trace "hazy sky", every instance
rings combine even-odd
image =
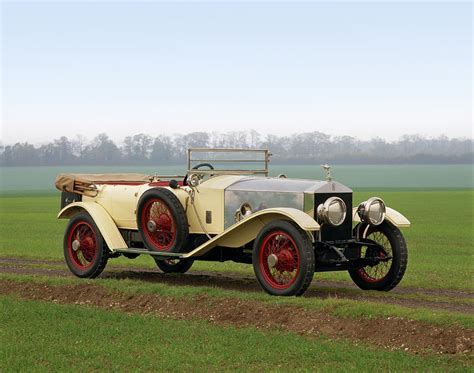
[[[472,6],[470,2],[375,3],[371,2],[276,2],[211,3],[115,2],[76,2],[75,3],[1,2],[2,101],[1,140],[4,144],[18,141],[43,142],[64,135],[72,137],[80,133],[90,138],[105,131],[115,140],[141,132],[151,134],[199,131],[221,131],[255,129],[263,133],[283,134],[316,130],[335,135],[350,135],[362,138],[381,137],[396,139],[403,134],[419,134],[431,136],[472,137]]]

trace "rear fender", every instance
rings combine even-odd
[[[113,219],[102,206],[94,202],[75,202],[64,207],[58,214],[57,218],[60,219],[70,218],[77,214],[85,211],[91,216],[103,237],[109,249],[111,250],[128,248],[128,247]]]
[[[295,222],[300,228],[307,232],[319,231],[320,227],[318,223],[312,218],[301,210],[290,208],[268,208],[254,213],[236,223],[220,234],[215,236],[211,239],[189,253],[185,254],[183,258],[203,255],[212,249],[217,246],[230,247],[236,248],[241,247],[255,239],[262,228],[268,223],[274,220],[281,219]]]
[[[385,220],[388,221],[394,225],[401,228],[408,227],[410,227],[411,224],[409,220],[403,215],[399,212],[391,208],[387,207],[386,208],[386,213]],[[360,222],[360,218],[357,213],[357,207],[353,209],[353,222],[358,223]]]

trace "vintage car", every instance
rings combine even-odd
[[[401,281],[407,267],[407,246],[399,227],[410,227],[410,222],[400,213],[386,206],[382,199],[374,197],[353,206],[353,193],[351,189],[332,179],[329,166],[325,165],[326,180],[289,179],[284,175],[268,177],[269,150],[199,148],[188,150],[188,164],[186,176],[169,176],[134,174],[60,174],[56,180],[56,187],[62,191],[60,217],[69,219],[64,238],[64,256],[69,269],[78,277],[94,278],[102,272],[109,259],[121,256],[132,258],[145,254],[152,256],[161,270],[166,273],[183,273],[189,270],[195,260],[222,261],[230,260],[253,265],[256,278],[263,289],[273,295],[302,295],[310,285],[315,271],[347,271],[360,289],[388,291]]]

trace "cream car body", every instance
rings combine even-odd
[[[239,247],[253,240],[262,226],[272,220],[281,219],[287,219],[295,222],[303,229],[312,235],[314,231],[319,231],[320,225],[308,214],[315,213],[309,206],[306,212],[293,208],[279,208],[275,207],[259,211],[225,229],[224,225],[225,197],[225,189],[237,182],[247,179],[247,176],[225,175],[212,178],[197,186],[194,198],[194,209],[191,205],[190,198],[191,187],[183,187],[176,189],[165,187],[177,196],[187,214],[190,233],[217,235],[219,236],[187,254],[186,257],[203,254],[218,244],[230,247]],[[63,208],[58,214],[58,218],[63,219],[70,218],[82,210],[86,211],[94,218],[110,250],[127,249],[128,247],[120,233],[119,229],[137,230],[137,204],[140,197],[145,191],[156,187],[151,183],[139,185],[99,185],[97,197],[84,196],[81,202],[72,203]],[[388,207],[385,218],[397,227],[410,227],[410,221],[397,211]],[[353,208],[352,215],[354,224],[361,221],[357,213],[357,208]],[[205,211],[210,211],[212,218],[210,223],[205,222]],[[335,190],[336,182],[327,182],[328,189]],[[201,226],[199,219],[204,224],[205,232]]]

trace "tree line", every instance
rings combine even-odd
[[[268,148],[273,154],[272,163],[304,164],[309,163],[360,164],[473,164],[474,139],[451,139],[445,136],[434,138],[428,138],[417,135],[405,135],[396,141],[388,141],[378,137],[367,140],[363,140],[348,136],[331,136],[317,131],[295,134],[287,136],[268,135],[263,136],[254,130],[221,133],[195,132],[183,134],[151,136],[143,133],[125,137],[121,143],[117,144],[104,133],[97,136],[90,141],[80,134],[71,139],[63,135],[47,144],[36,146],[27,142],[10,145],[0,145],[0,166],[79,165],[151,165],[185,163],[188,147],[249,148]]]

